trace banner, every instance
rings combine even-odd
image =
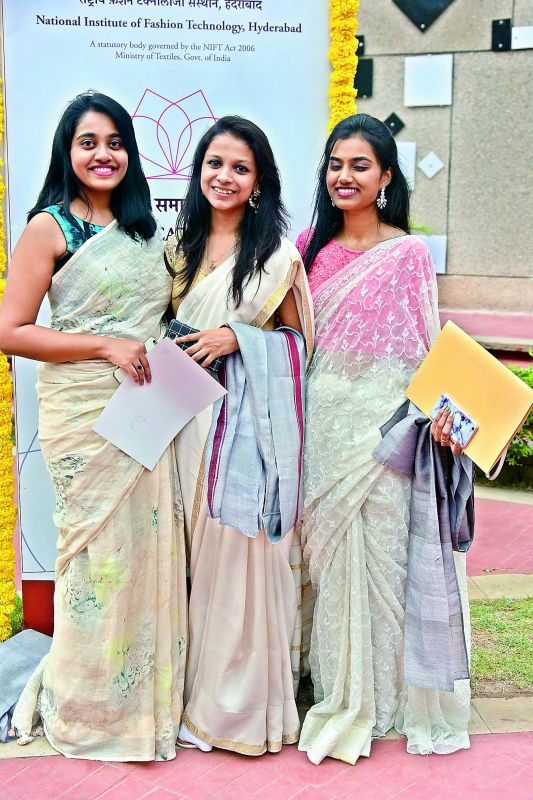
[[[48,166],[53,132],[68,101],[89,88],[111,95],[132,113],[144,169],[149,181],[155,211],[165,238],[174,232],[177,213],[187,189],[191,160],[197,141],[213,121],[226,114],[238,114],[254,121],[268,134],[282,177],[284,198],[292,219],[292,238],[309,223],[316,170],[327,129],[328,53],[328,0],[96,0],[3,0],[9,241],[11,251],[24,227],[27,210],[34,205]],[[53,491],[38,446],[34,363],[18,357],[15,361],[16,424],[18,467],[18,493],[23,579],[53,579],[56,534],[51,518],[54,505]],[[38,319],[41,325],[49,320],[46,302]]]

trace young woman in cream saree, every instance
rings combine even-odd
[[[185,708],[179,741],[207,750],[214,746],[250,755],[279,751],[284,743],[296,743],[299,732],[291,658],[297,677],[300,659],[300,613],[301,553],[298,540],[290,531],[279,544],[271,544],[262,531],[257,538],[249,538],[233,527],[223,526],[207,516],[204,486],[204,451],[211,421],[211,410],[199,414],[176,438],[176,452],[184,505],[191,578],[189,626],[190,635],[185,694]],[[278,173],[267,138],[254,124],[238,117],[222,117],[201,139],[194,158],[190,188],[178,224],[180,239],[169,242],[166,256],[176,275],[172,297],[177,320],[201,331],[183,338],[194,343],[186,351],[206,367],[217,356],[230,354],[237,349],[235,333],[223,323],[242,322],[262,328],[272,328],[276,320],[305,332],[309,354],[312,347],[312,319],[305,274],[297,249],[283,236],[284,222]]]
[[[404,684],[403,651],[411,480],[378,463],[372,452],[381,440],[380,429],[405,400],[405,390],[438,331],[437,287],[431,256],[420,240],[408,234],[408,189],[399,167],[395,141],[384,124],[362,113],[340,122],[328,138],[319,175],[315,209],[316,227],[299,236],[298,244],[308,270],[316,317],[315,350],[307,381],[306,438],[304,457],[304,508],[302,544],[316,596],[310,658],[316,701],[304,720],[299,746],[314,764],[329,756],[354,764],[360,756],[369,756],[372,738],[382,736],[393,726],[407,737],[408,751],[415,753],[448,753],[468,746],[469,681],[455,680],[455,691],[448,692]],[[465,554],[454,554],[467,628]],[[445,433],[438,432],[439,442],[449,444]]]
[[[57,494],[55,521],[59,530],[55,596],[55,627],[51,650],[27,684],[12,720],[23,742],[28,740],[38,711],[51,745],[66,756],[114,761],[172,760],[181,712],[186,648],[186,589],[183,517],[173,453],[169,447],[151,473],[93,431],[92,426],[118,385],[114,373],[118,366],[141,384],[151,376],[143,342],[159,335],[161,320],[170,299],[171,281],[163,261],[163,244],[157,233],[129,113],[113,100],[101,94],[80,95],[67,107],[56,131],[48,177],[13,256],[0,318],[0,345],[5,352],[38,359],[39,435],[42,451]],[[37,312],[47,291],[52,313],[51,330],[36,325]]]

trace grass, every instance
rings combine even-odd
[[[23,614],[22,599],[18,593],[17,593],[15,601],[15,607],[11,616],[11,624],[12,636],[18,633],[22,630],[23,624]]]
[[[533,694],[533,598],[516,600],[503,599],[491,601],[471,601],[472,636],[472,654],[471,665],[473,694],[479,696],[510,696],[514,694]]]

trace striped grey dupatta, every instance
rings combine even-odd
[[[407,401],[381,429],[383,438],[374,451],[374,456],[395,471],[410,477],[412,484],[410,515],[407,584],[404,641],[404,676],[407,684],[453,692],[455,680],[469,678],[469,668],[460,595],[452,551],[466,551],[472,542],[474,531],[473,496],[473,469],[471,460],[465,455],[453,456],[449,450],[435,443],[430,433],[431,421],[415,406]]]
[[[229,393],[215,405],[206,451],[206,487],[208,514],[225,525],[237,528],[246,536],[255,537],[263,529],[271,542],[277,542],[294,527],[302,512],[302,473],[304,406],[304,378],[306,366],[306,355],[303,335],[286,326],[275,331],[266,331],[241,323],[230,323],[239,343],[240,350],[225,359],[221,380]]]

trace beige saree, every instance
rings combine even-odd
[[[19,732],[28,736],[38,711],[51,745],[66,756],[114,761],[168,759],[175,757],[175,740],[181,714],[186,648],[186,594],[183,513],[173,454],[168,448],[152,473],[91,430],[95,420],[115,390],[114,365],[102,359],[69,363],[39,365],[39,442],[58,497],[54,519],[59,530],[55,596],[55,629],[51,649],[24,691],[12,720]],[[162,258],[162,243],[156,236],[147,243],[134,242],[113,223],[82,246],[55,276],[49,293],[53,328],[74,333],[91,333],[142,340],[158,334],[161,319],[169,301],[171,282]]]
[[[208,517],[204,492],[204,451],[211,419],[211,408],[194,418],[178,436],[175,443],[179,475],[183,494],[192,586],[189,619],[190,640],[186,678],[184,723],[193,734],[211,745],[250,755],[279,751],[284,743],[296,742],[300,733],[293,686],[299,675],[301,639],[301,550],[298,535],[290,531],[279,544],[270,544],[263,532],[254,540]],[[186,298],[175,309],[178,320],[200,329],[216,328],[228,321],[238,321],[261,327],[272,327],[276,310],[289,290],[294,291],[310,355],[313,342],[312,313],[306,278],[298,250],[285,238],[279,250],[268,262],[260,280],[255,279],[245,288],[243,301],[237,309],[227,308],[227,293],[234,261],[232,257],[210,274],[201,272]],[[175,241],[166,249],[170,262],[175,263]]]

